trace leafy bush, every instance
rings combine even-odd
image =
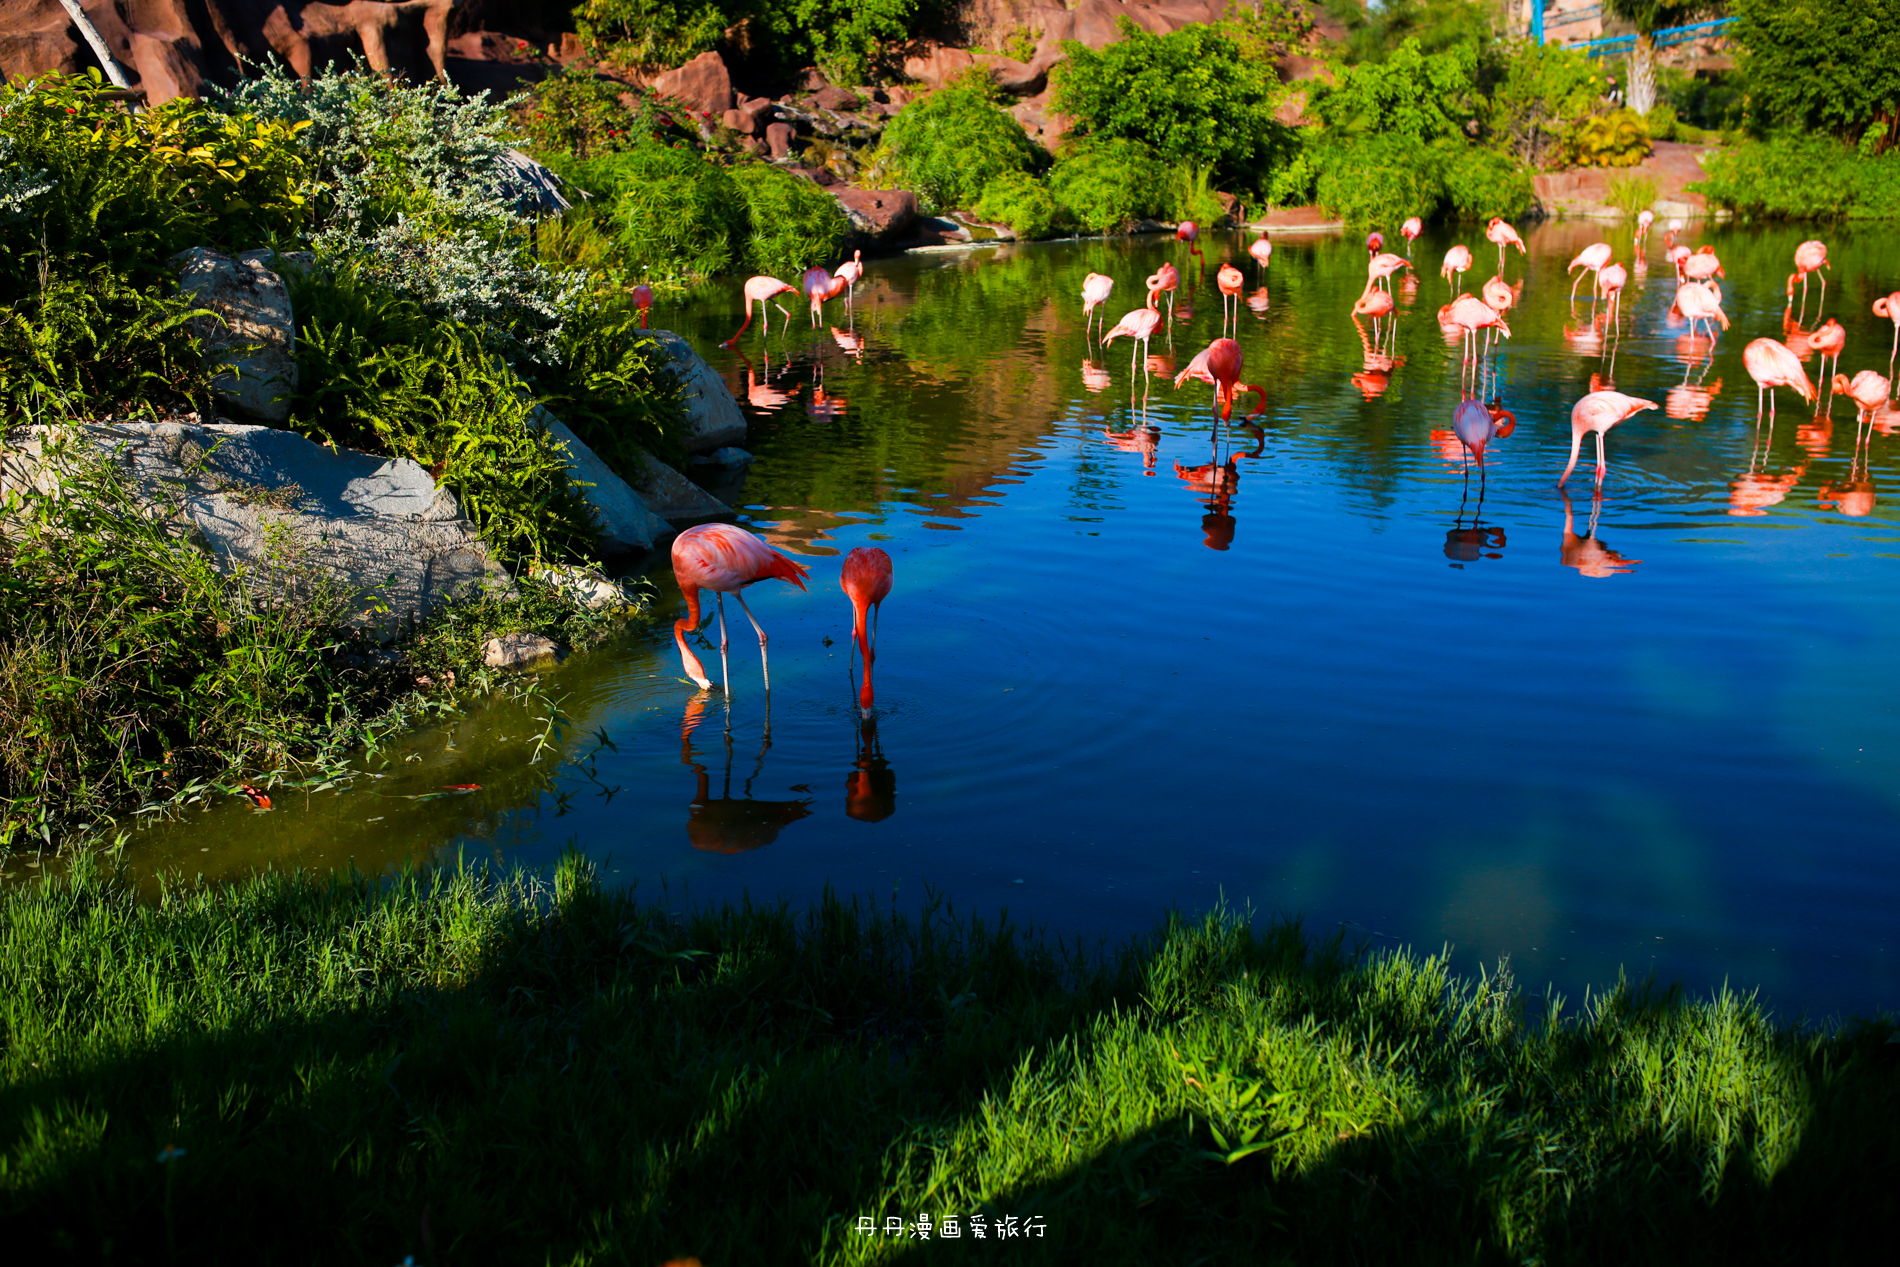
[[[1671,106],[1659,103],[1644,115],[1645,128],[1651,139],[1668,141],[1677,139],[1678,118],[1677,111]]]
[[[587,0],[572,11],[577,33],[596,55],[603,55],[616,64],[635,67],[675,67],[716,46],[726,28],[735,22],[737,5],[725,5],[699,0]]]
[[[81,277],[52,277],[45,286],[0,309],[0,414],[24,414],[49,401],[69,401],[95,415],[124,414],[159,408],[196,407],[212,376],[201,364],[200,345],[189,329],[189,318],[200,312],[167,288],[136,286],[102,266]]]
[[[1055,201],[1081,227],[1095,234],[1120,230],[1141,218],[1163,214],[1170,171],[1153,149],[1137,141],[1111,140],[1082,145],[1060,159],[1049,173],[1048,188]]]
[[[1347,35],[1343,45],[1348,64],[1377,63],[1388,59],[1406,40],[1414,40],[1427,55],[1460,45],[1482,47],[1494,42],[1494,6],[1474,4],[1466,0],[1386,0],[1378,6],[1367,6],[1355,0],[1332,0],[1325,6],[1333,18],[1346,27]]]
[[[544,403],[613,469],[631,481],[641,475],[641,449],[667,460],[684,459],[685,417],[680,386],[655,335],[639,327],[639,313],[627,295],[601,295],[581,307],[563,329],[559,365],[540,374],[533,385],[543,394]]]
[[[1440,160],[1443,186],[1453,214],[1463,220],[1486,221],[1495,216],[1512,221],[1525,213],[1535,200],[1531,173],[1509,156],[1476,146],[1440,145]]]
[[[1900,219],[1900,151],[1890,151],[1877,157],[1866,155],[1864,151],[1856,157],[1855,166],[1858,178],[1856,199],[1847,212],[1850,219]]]
[[[584,158],[626,150],[648,142],[699,144],[699,130],[681,121],[690,111],[649,91],[631,87],[575,63],[533,87],[532,94],[515,105],[514,116],[538,153]]]
[[[746,24],[753,52],[771,76],[786,77],[797,68],[815,63],[834,83],[867,83],[874,74],[894,69],[895,51],[912,39],[920,22],[951,9],[946,0],[588,0],[574,11],[577,31],[596,53],[623,67],[675,67],[718,45],[727,29]]]
[[[991,180],[974,208],[976,214],[985,220],[1006,224],[1020,238],[1031,239],[1047,236],[1059,211],[1055,200],[1043,182],[1026,172],[1006,172]]]
[[[1860,183],[1849,150],[1824,137],[1789,135],[1762,142],[1749,142],[1712,152],[1703,160],[1709,179],[1688,186],[1717,204],[1745,214],[1773,218],[1834,218],[1846,215],[1857,201]]]
[[[1869,130],[1878,130],[1892,145],[1900,134],[1900,0],[1872,0],[1843,7],[1814,0],[1734,0],[1731,38],[1741,47],[1740,68],[1761,121],[1775,126],[1830,134],[1853,143]]]
[[[1215,223],[1224,215],[1224,206],[1212,187],[1212,174],[1210,169],[1181,161],[1170,170],[1164,215],[1175,222],[1186,220],[1205,226]]]
[[[589,160],[571,168],[582,187],[592,190],[608,207],[626,265],[632,269],[677,267],[700,276],[715,275],[739,264],[748,227],[745,204],[731,172],[706,160],[693,149],[646,144],[627,151]]]
[[[838,260],[851,233],[850,222],[836,198],[810,182],[765,163],[747,163],[733,169],[731,175],[743,200],[750,227],[743,247],[746,266],[754,272],[789,275],[819,264],[828,266]]]
[[[970,73],[937,91],[909,104],[887,125],[882,139],[890,150],[895,174],[916,193],[927,211],[969,206],[992,180],[1006,172],[1035,170],[1042,154],[1015,119],[997,105],[994,85],[982,73]]]
[[[1441,52],[1426,54],[1416,38],[1406,38],[1385,62],[1335,67],[1334,85],[1314,84],[1311,107],[1330,130],[1356,135],[1376,133],[1416,142],[1465,137],[1465,123],[1475,118],[1480,101],[1474,78],[1478,64],[1475,46],[1461,42]]]
[[[1169,165],[1187,164],[1252,184],[1262,183],[1273,163],[1290,149],[1290,130],[1273,116],[1285,93],[1268,62],[1247,58],[1236,39],[1222,28],[1196,24],[1159,37],[1118,16],[1120,39],[1096,52],[1073,40],[1063,44],[1068,59],[1050,73],[1052,107],[1073,119],[1072,135],[1080,142],[1092,139],[1136,141],[1152,146]]]
[[[1353,226],[1394,225],[1415,214],[1430,219],[1443,200],[1445,188],[1439,152],[1405,136],[1378,133],[1328,142],[1317,150],[1315,159],[1319,172],[1316,188],[1318,201],[1326,211]]]
[[[1564,142],[1577,121],[1595,111],[1604,90],[1600,68],[1586,54],[1554,45],[1536,46],[1525,40],[1506,45],[1503,74],[1493,86],[1482,116],[1489,143],[1515,156],[1522,163],[1540,169],[1562,162]]]
[[[1638,165],[1651,152],[1651,146],[1644,117],[1628,107],[1605,114],[1593,115],[1576,123],[1565,143],[1571,162],[1578,166],[1621,167]]]

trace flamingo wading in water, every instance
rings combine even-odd
[[[1900,354],[1900,290],[1873,302],[1872,309],[1875,315],[1892,319],[1895,329],[1894,340],[1890,355],[1890,384],[1894,376],[1896,354]]]
[[[852,604],[854,615],[853,640],[864,661],[864,677],[859,698],[860,715],[868,719],[873,707],[872,667],[875,657],[876,624],[874,616],[867,631],[867,613],[881,614],[881,603],[891,592],[893,580],[892,560],[884,550],[874,547],[855,547],[848,554],[843,565],[840,584]]]
[[[1115,338],[1125,336],[1140,344],[1140,353],[1135,352],[1131,347],[1131,391],[1136,355],[1145,355],[1152,335],[1160,325],[1160,315],[1156,305],[1159,291],[1151,288],[1148,295],[1148,303],[1144,308],[1131,311],[1125,314],[1120,321],[1103,335],[1102,342],[1104,347]],[[1142,372],[1146,373],[1145,364]]]
[[[1514,227],[1499,217],[1493,217],[1487,226],[1486,237],[1497,245],[1499,253],[1499,276],[1504,270],[1504,260],[1507,246],[1515,245],[1521,254],[1526,254],[1525,245]]]
[[[847,301],[849,306],[855,308],[855,281],[863,279],[864,271],[861,248],[853,252],[853,258],[840,266],[834,276],[846,282],[848,289]]]
[[[685,632],[700,625],[700,592],[707,589],[718,594],[722,688],[730,699],[727,635],[723,607],[724,594],[733,593],[758,635],[765,688],[769,695],[769,663],[767,659],[767,636],[745,602],[741,590],[764,579],[784,579],[803,589],[808,567],[779,553],[754,534],[731,524],[707,524],[687,529],[672,543],[671,554],[674,572],[687,606],[687,616],[675,622],[674,631],[684,670],[702,691],[712,686],[700,662],[686,644]]]
[[[1802,304],[1801,311],[1804,317],[1809,274],[1828,268],[1827,251],[1825,244],[1818,240],[1811,240],[1801,243],[1796,249],[1794,255],[1795,273],[1789,275],[1789,291],[1791,296],[1793,280],[1798,276],[1802,286]],[[1821,305],[1825,306],[1826,280],[1824,272],[1820,277],[1821,291]]]
[[[1599,242],[1587,247],[1572,260],[1567,271],[1576,273],[1570,298],[1574,304],[1576,287],[1582,278],[1579,269],[1586,269],[1592,272],[1594,281],[1602,268],[1611,262],[1613,251],[1609,244]]]
[[[1758,424],[1761,418],[1764,393],[1767,400],[1767,409],[1772,422],[1774,411],[1774,387],[1790,387],[1805,400],[1812,403],[1815,398],[1815,389],[1796,354],[1784,344],[1771,338],[1757,338],[1745,346],[1743,356],[1746,370],[1758,385]]]
[[[1453,279],[1453,273],[1457,274],[1459,280],[1472,267],[1473,257],[1468,247],[1461,244],[1454,246],[1448,250],[1444,258],[1441,274],[1448,281],[1454,294],[1458,291],[1459,281]]]
[[[1092,272],[1085,277],[1082,288],[1085,317],[1085,333],[1092,331],[1095,309],[1106,302],[1111,296],[1114,284],[1112,278],[1106,275]]]
[[[733,347],[751,322],[751,306],[755,301],[759,304],[762,327],[762,338],[769,330],[769,315],[766,310],[766,303],[780,293],[798,293],[798,288],[768,275],[755,275],[745,282],[743,291],[746,302],[746,317],[740,328],[730,338],[718,346],[725,348]]]
[[[1261,234],[1249,247],[1249,254],[1257,263],[1259,270],[1259,279],[1264,285],[1264,274],[1270,263],[1273,250],[1273,246],[1264,229]]]
[[[1558,482],[1559,488],[1566,482],[1578,461],[1581,439],[1587,430],[1597,434],[1597,454],[1596,483],[1601,485],[1607,469],[1605,442],[1608,430],[1621,421],[1638,412],[1660,408],[1657,403],[1610,390],[1589,393],[1573,406],[1572,417],[1573,438],[1569,462]]]
[[[1406,256],[1410,259],[1413,242],[1422,234],[1422,219],[1417,216],[1411,216],[1403,224],[1400,231],[1401,236],[1406,240],[1407,246]]]

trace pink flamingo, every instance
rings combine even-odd
[[[1634,245],[1639,254],[1655,218],[1654,212],[1646,209],[1639,214],[1637,218]]]
[[[1888,402],[1891,391],[1891,380],[1872,370],[1861,370],[1850,381],[1842,374],[1835,374],[1832,386],[1835,392],[1849,395],[1858,406],[1858,421],[1867,421]]]
[[[1893,347],[1890,351],[1890,383],[1894,376],[1896,354],[1900,354],[1900,290],[1873,302],[1872,309],[1875,315],[1889,318],[1894,322],[1895,330]]]
[[[1676,239],[1684,230],[1684,222],[1679,219],[1671,219],[1666,226],[1665,239],[1665,248],[1673,248],[1676,244]]]
[[[1266,407],[1264,388],[1240,382],[1239,376],[1242,371],[1244,358],[1240,346],[1235,340],[1223,337],[1215,340],[1192,360],[1176,377],[1173,385],[1178,388],[1191,378],[1214,385],[1215,391],[1215,405],[1222,421],[1229,421],[1234,402],[1241,393],[1249,392],[1258,393],[1259,405],[1250,417],[1256,416]]]
[[[802,278],[803,289],[809,300],[813,329],[821,324],[822,304],[844,293],[847,283],[842,277],[834,278],[823,266],[817,266],[805,271]]]
[[[1719,296],[1705,287],[1693,282],[1684,282],[1678,289],[1675,306],[1690,323],[1690,335],[1694,335],[1696,322],[1701,321],[1707,324],[1708,336],[1713,340],[1713,322],[1719,320],[1724,330],[1729,328],[1730,322],[1721,306]]]
[[[1085,333],[1092,330],[1095,309],[1106,302],[1111,296],[1114,284],[1112,277],[1090,271],[1084,279],[1082,289],[1085,317]]]
[[[1455,408],[1452,421],[1452,430],[1465,451],[1468,460],[1474,457],[1483,477],[1485,469],[1484,450],[1493,439],[1509,436],[1515,426],[1515,416],[1500,408],[1494,411],[1483,402],[1475,399],[1465,399]]]
[[[1422,219],[1417,216],[1411,216],[1403,223],[1400,232],[1407,244],[1407,259],[1411,256],[1412,243],[1422,234]]]
[[[1368,285],[1382,282],[1389,291],[1390,285],[1390,277],[1399,270],[1409,268],[1410,262],[1396,254],[1382,253],[1370,258],[1368,265]]]
[[[1216,279],[1218,289],[1223,297],[1223,325],[1225,329],[1230,298],[1232,302],[1233,318],[1237,333],[1238,314],[1244,283],[1244,274],[1230,262],[1224,261],[1217,272]]]
[[[1150,304],[1155,304],[1154,295],[1158,292],[1166,292],[1169,300],[1169,318],[1173,317],[1175,293],[1180,283],[1180,274],[1173,264],[1164,262],[1158,269],[1157,273],[1146,279],[1145,286],[1151,295]]]
[[[1571,294],[1571,299],[1574,304],[1576,287],[1581,278],[1580,269],[1587,269],[1594,274],[1599,274],[1601,269],[1612,261],[1613,249],[1608,243],[1599,242],[1586,247],[1570,264],[1567,271],[1577,273]]]
[[[1774,415],[1774,387],[1791,387],[1806,401],[1812,403],[1815,398],[1815,389],[1796,354],[1784,344],[1769,338],[1757,338],[1744,347],[1743,357],[1746,370],[1758,385],[1758,424],[1762,415],[1762,396],[1766,395],[1768,414],[1772,423]]]
[[[1464,360],[1471,361],[1477,356],[1476,336],[1479,329],[1492,329],[1505,338],[1511,337],[1511,332],[1500,313],[1482,301],[1467,294],[1463,294],[1440,310],[1439,319],[1442,325],[1462,328],[1466,352]]]
[[[1375,336],[1378,330],[1378,321],[1391,315],[1395,307],[1395,301],[1390,293],[1379,289],[1369,282],[1366,289],[1352,307],[1352,313],[1355,319],[1360,316],[1370,316],[1374,322]]]
[[[747,309],[745,320],[735,334],[718,346],[725,348],[733,347],[750,323],[752,303],[758,302],[762,323],[762,336],[769,332],[769,316],[764,305],[779,293],[798,293],[798,289],[778,279],[765,275],[755,275],[746,281],[743,288]]]
[[[842,264],[835,275],[838,278],[845,280],[848,288],[848,306],[855,307],[855,282],[862,279],[865,271],[861,259],[862,253],[860,249],[854,251],[852,260]]]
[[[1839,374],[1838,358],[1846,342],[1846,332],[1837,320],[1830,318],[1808,337],[1809,348],[1819,354],[1818,377],[1825,382],[1828,377],[1827,360],[1832,357],[1834,364],[1834,373]]]
[[[1492,217],[1486,229],[1486,238],[1498,246],[1499,256],[1499,275],[1503,270],[1506,247],[1513,245],[1517,247],[1521,255],[1526,253],[1524,243],[1514,227],[1499,217]]]
[[[1366,241],[1366,246],[1369,256],[1375,256],[1383,252],[1385,241],[1382,233],[1375,231],[1368,234]]]
[[[1509,311],[1514,304],[1516,295],[1512,288],[1499,277],[1495,276],[1486,281],[1481,289],[1483,302],[1501,314]]]
[[[1159,326],[1161,318],[1156,305],[1159,291],[1151,285],[1157,280],[1150,277],[1151,288],[1148,293],[1148,301],[1146,307],[1125,313],[1120,321],[1103,335],[1102,342],[1104,347],[1115,338],[1125,336],[1141,345],[1141,354],[1146,353],[1151,336]],[[1131,385],[1135,367],[1135,353],[1131,346]]]
[[[1259,271],[1259,278],[1264,285],[1264,273],[1270,264],[1273,247],[1264,229],[1261,234],[1249,247],[1249,254],[1256,261]]]
[[[1666,254],[1666,261],[1672,264],[1675,269],[1679,284],[1686,279],[1683,270],[1683,264],[1692,253],[1686,246],[1676,245],[1668,248]]]
[[[648,328],[650,310],[653,304],[654,294],[651,287],[645,284],[638,284],[631,291],[634,303],[640,314],[640,328],[644,329]]]
[[[881,603],[892,592],[893,566],[889,555],[881,548],[860,546],[852,549],[843,563],[840,585],[852,604],[854,614],[853,641],[864,660],[864,677],[859,700],[861,716],[868,719],[873,707],[872,668],[875,656],[876,623],[873,618],[867,633],[867,614],[873,610],[881,615]]]
[[[1610,312],[1620,328],[1620,294],[1628,283],[1628,271],[1619,263],[1612,263],[1597,271],[1597,286],[1600,293],[1608,300]]]
[[[1706,245],[1684,258],[1681,263],[1681,271],[1685,279],[1692,281],[1712,282],[1715,276],[1726,276],[1712,246]]]
[[[1194,255],[1201,258],[1204,267],[1204,258],[1198,246],[1199,228],[1193,221],[1183,221],[1177,227],[1176,233],[1177,241],[1187,243],[1190,251]]]
[[[1453,279],[1453,273],[1457,274],[1459,279],[1472,267],[1473,259],[1470,249],[1461,244],[1450,248],[1445,255],[1441,275],[1446,278],[1453,292],[1457,293],[1459,282]]]
[[[1621,421],[1640,411],[1660,408],[1656,402],[1630,396],[1620,392],[1607,390],[1593,392],[1580,399],[1573,407],[1571,418],[1573,437],[1569,463],[1558,482],[1560,488],[1565,483],[1577,464],[1582,436],[1587,430],[1597,434],[1597,454],[1596,483],[1600,486],[1607,469],[1605,444],[1608,430]]]
[[[707,589],[718,594],[722,688],[730,698],[727,636],[723,608],[723,595],[733,593],[756,631],[760,646],[765,689],[769,694],[769,663],[767,659],[767,636],[746,605],[741,591],[749,585],[771,578],[787,580],[803,590],[808,568],[770,548],[761,538],[734,525],[708,524],[690,528],[675,539],[671,549],[673,568],[687,606],[687,616],[674,623],[675,638],[686,673],[702,691],[711,685],[698,659],[686,645],[685,631],[697,628],[700,621],[699,591]]]
[[[1801,282],[1803,294],[1801,311],[1805,315],[1808,275],[1828,267],[1827,250],[1825,244],[1818,240],[1811,240],[1801,243],[1794,252],[1795,273],[1789,275],[1789,293],[1792,297],[1792,282],[1798,276]],[[1824,274],[1820,277],[1821,289],[1821,305],[1825,305],[1826,280]]]

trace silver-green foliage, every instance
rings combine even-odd
[[[421,305],[431,315],[480,329],[491,346],[512,355],[551,360],[563,314],[577,298],[583,279],[554,272],[533,259],[528,248],[533,209],[510,162],[507,106],[482,95],[466,98],[445,82],[411,84],[381,76],[362,67],[327,70],[302,82],[275,63],[218,96],[228,108],[312,125],[302,134],[325,192],[314,215],[312,243],[321,257],[358,268],[363,277]]]

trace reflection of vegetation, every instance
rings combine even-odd
[[[1091,956],[1005,923],[957,919],[935,902],[914,919],[853,902],[675,911],[604,885],[591,866],[570,856],[546,880],[467,867],[374,880],[266,873],[229,888],[174,887],[149,906],[94,865],[8,893],[0,920],[0,998],[6,999],[10,1181],[22,1208],[12,1239],[34,1261],[101,1249],[152,1259],[181,1239],[203,1257],[352,1259],[465,1239],[501,1259],[655,1262],[690,1250],[710,1261],[749,1261],[767,1244],[802,1262],[882,1261],[891,1242],[857,1232],[857,1219],[931,1223],[1034,1216],[1048,1235],[1017,1241],[1031,1262],[1069,1261],[1075,1244],[1126,1246],[1131,1259],[1332,1261],[1345,1243],[1378,1262],[1444,1255],[1559,1262],[1696,1261],[1733,1252],[1791,1260],[1856,1242],[1842,1228],[1890,1202],[1888,1020],[1823,1033],[1776,1025],[1732,993],[1701,1003],[1618,984],[1573,1017],[1520,995],[1507,969],[1472,980],[1406,951],[1354,954],[1285,923],[1256,927],[1220,911]]]

